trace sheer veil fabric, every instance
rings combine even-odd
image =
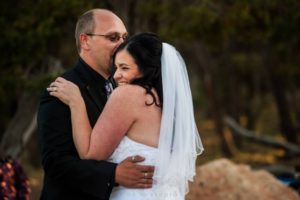
[[[163,108],[159,142],[158,149],[158,155],[155,172],[154,173],[154,179],[157,186],[164,185],[176,186],[179,190],[179,195],[183,197],[188,191],[188,181],[192,181],[195,175],[196,165],[196,157],[203,152],[203,146],[195,122],[192,98],[188,76],[185,63],[178,51],[172,46],[166,43],[163,43],[163,49],[161,58],[163,91]]]

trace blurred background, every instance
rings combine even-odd
[[[3,160],[7,155],[19,160],[29,179],[31,188],[31,199],[37,199],[42,184],[41,180],[43,175],[37,139],[36,122],[36,114],[40,95],[51,80],[75,64],[78,58],[75,43],[74,34],[77,17],[92,8],[107,8],[116,13],[124,22],[130,35],[140,32],[153,32],[158,34],[163,40],[176,46],[183,56],[186,62],[190,78],[198,127],[206,151],[198,159],[198,165],[220,158],[226,158],[237,163],[245,163],[256,169],[266,168],[272,166],[284,166],[290,169],[295,169],[300,166],[300,27],[300,0],[225,0],[221,1],[205,0],[150,0],[146,1],[128,0],[91,0],[87,1],[77,0],[62,1],[58,0],[12,0],[0,2],[0,24],[2,28],[0,35],[0,47],[1,51],[0,68],[0,155]]]

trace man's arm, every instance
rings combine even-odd
[[[38,115],[38,126],[40,137],[40,143],[42,150],[42,161],[43,167],[47,176],[51,177],[52,180],[66,184],[76,190],[80,190],[95,197],[106,198],[110,193],[115,183],[115,174],[116,164],[103,161],[83,160],[79,159],[75,148],[73,142],[71,128],[70,113],[69,108],[56,98],[49,96],[47,91],[42,98]]]
[[[144,166],[136,164],[144,160],[145,159],[137,155],[133,161],[131,157],[126,159],[116,167],[116,164],[105,161],[81,160],[78,155],[74,146],[72,137],[70,115],[70,111],[68,107],[56,98],[49,96],[47,92],[43,97],[40,105],[38,119],[38,125],[40,137],[40,142],[42,149],[42,163],[46,174],[60,183],[64,183],[70,185],[76,190],[80,190],[101,198],[110,194],[111,190],[116,183],[115,182],[123,186],[133,188],[148,188],[152,186],[152,179],[154,168],[153,166]],[[147,177],[144,177],[145,172],[147,172]]]

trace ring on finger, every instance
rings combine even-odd
[[[147,178],[148,173],[146,171],[144,174],[144,178]]]
[[[131,159],[134,163],[135,160],[135,156],[132,156]]]

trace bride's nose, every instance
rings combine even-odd
[[[116,70],[113,77],[116,81],[120,79],[121,77],[121,72],[120,74],[119,70]]]

